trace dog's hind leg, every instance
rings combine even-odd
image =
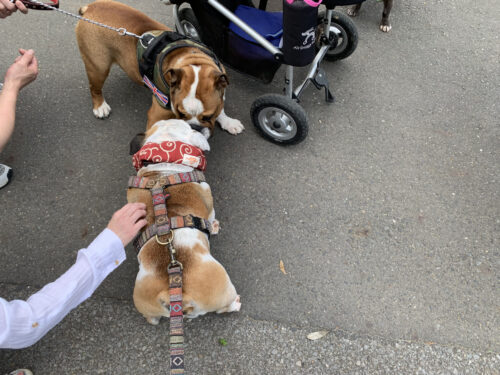
[[[389,21],[389,15],[391,11],[393,3],[393,0],[384,0],[384,8],[381,22],[380,26],[380,30],[384,32],[388,32],[390,31],[392,27]]]
[[[104,98],[102,92],[102,88],[110,70],[111,65],[111,61],[93,61],[87,56],[82,56],[86,70],[89,82],[89,86],[93,104],[93,112],[96,118],[102,118],[100,119],[108,117],[111,111],[111,107],[107,103]]]

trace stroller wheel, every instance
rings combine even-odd
[[[176,31],[196,40],[201,41],[201,29],[197,19],[192,9],[190,8],[184,8],[179,11],[178,16],[179,22],[183,30],[177,30],[176,26]]]
[[[330,27],[330,42],[334,42],[332,46],[328,51],[325,56],[326,59],[331,61],[343,59],[351,55],[357,47],[358,39],[358,35],[356,27],[353,21],[347,16],[342,13],[335,11],[333,11]],[[327,24],[326,14],[323,12],[318,15],[318,31],[322,36],[323,26]],[[317,38],[316,47],[318,50],[321,46],[321,37]]]
[[[276,94],[267,94],[256,99],[252,105],[251,110],[251,117],[254,125],[265,138],[275,143],[289,145],[294,144],[298,144],[306,138],[308,131],[307,116],[303,108],[290,98]]]

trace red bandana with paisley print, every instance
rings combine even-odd
[[[160,143],[146,143],[138,152],[133,155],[133,165],[137,171],[143,167],[143,162],[159,163],[164,162],[186,165],[197,169],[203,171],[206,169],[206,159],[203,152],[200,148],[178,141],[168,141]]]

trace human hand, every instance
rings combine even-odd
[[[33,50],[29,50],[19,49],[20,56],[16,58],[14,63],[8,69],[5,76],[4,89],[12,88],[18,91],[36,79],[38,72],[38,63]]]
[[[114,213],[107,227],[107,228],[111,230],[119,237],[125,247],[135,236],[136,236],[140,229],[144,227],[148,223],[145,219],[146,213],[146,205],[143,203],[129,203]]]
[[[18,8],[21,12],[27,14],[28,10],[24,4],[19,0],[14,1],[16,2],[12,2],[9,0],[0,0],[0,18],[5,18],[9,16],[14,12],[16,12]]]

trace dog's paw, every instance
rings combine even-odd
[[[347,9],[347,14],[352,17],[356,17],[358,14],[358,12],[356,8],[355,7]]]
[[[211,234],[214,235],[218,234],[220,230],[220,224],[218,220],[214,219],[211,223]]]
[[[229,311],[230,312],[240,311],[241,308],[240,295],[237,295],[236,299],[232,303],[230,306]]]
[[[103,101],[103,103],[97,109],[93,109],[93,112],[96,118],[100,118],[101,119],[109,117],[109,116],[111,112],[111,107],[105,102],[107,101]]]
[[[158,325],[160,321],[160,318],[158,317],[146,317],[146,318],[148,322],[149,323],[153,325]]]
[[[389,32],[392,28],[393,27],[389,24],[381,24],[380,26],[380,30],[383,32]]]
[[[226,116],[225,118],[221,119],[219,119],[219,121],[221,128],[227,131],[231,134],[235,135],[241,133],[244,129],[244,125],[239,120],[231,118]]]

